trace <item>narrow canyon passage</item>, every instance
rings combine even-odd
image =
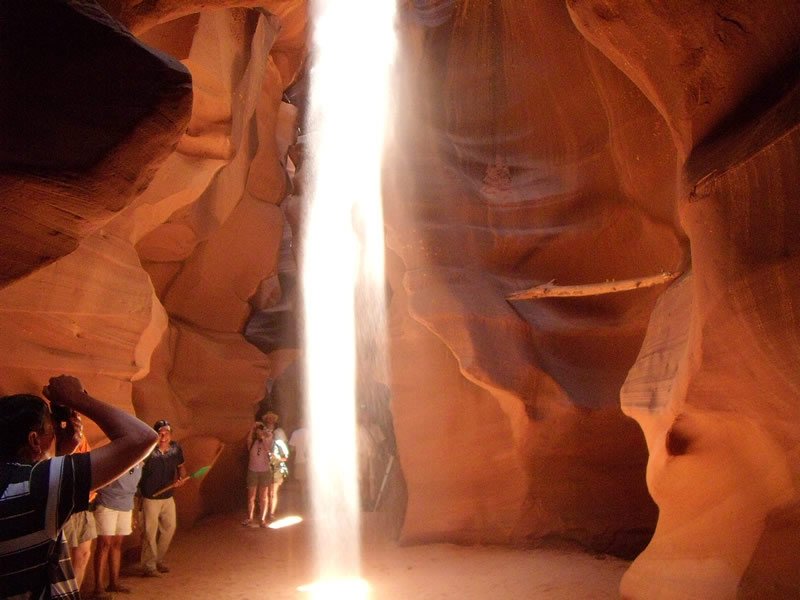
[[[352,395],[338,368],[322,382],[323,407],[338,415],[358,409],[358,432],[319,419],[337,443],[319,443],[328,458],[338,458],[339,440],[359,437],[360,500],[377,506],[381,474],[391,471],[392,535],[379,535],[367,514],[364,572],[378,598],[624,598],[628,600],[800,600],[800,40],[800,0],[645,2],[619,0],[397,0],[393,136],[380,165],[384,240],[367,253],[386,269],[377,280],[386,297],[386,369],[369,343],[357,351],[356,398],[340,411],[333,402]],[[319,292],[303,288],[304,242],[313,237],[327,260],[342,246],[327,235],[363,226],[358,214],[340,206],[374,169],[379,152],[354,136],[379,103],[360,89],[377,78],[359,64],[380,55],[376,22],[348,2],[348,24],[326,30],[355,55],[320,53],[312,41],[320,0],[1,0],[0,25],[0,394],[39,394],[51,376],[73,374],[92,395],[150,424],[167,419],[190,472],[215,467],[179,490],[173,572],[160,579],[128,578],[137,598],[302,598],[296,587],[312,581],[311,521],[285,531],[250,531],[239,526],[248,460],[244,438],[256,419],[274,410],[286,435],[314,425],[307,409],[305,324],[333,339],[322,363],[346,355],[331,308],[357,262],[349,255],[327,263]],[[341,183],[318,230],[308,228],[315,157],[312,72],[323,59],[344,72],[320,98],[326,106],[339,97],[355,117],[337,120],[327,167]],[[108,441],[103,429],[86,419],[83,434],[95,449]],[[585,548],[583,555],[536,550],[555,539]],[[308,295],[322,301],[322,321],[305,320],[301,310]],[[541,286],[582,295],[520,298]],[[340,512],[322,523],[355,529]],[[626,292],[602,293],[626,280],[634,282]],[[633,562],[594,558],[606,552]],[[362,0],[371,9],[392,1]],[[358,303],[357,321],[371,321]]]

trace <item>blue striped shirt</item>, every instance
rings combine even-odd
[[[66,545],[61,532],[64,523],[73,513],[87,509],[91,482],[90,456],[87,452],[38,462],[34,464],[0,463],[0,471],[10,481],[0,497],[0,598],[43,600],[53,599],[74,600],[80,597]]]

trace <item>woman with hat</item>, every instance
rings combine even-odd
[[[257,526],[266,527],[268,514],[268,490],[272,483],[271,455],[274,441],[273,432],[268,432],[264,423],[258,421],[252,426],[247,438],[248,459],[247,482],[247,497],[248,517],[242,522],[243,526]],[[258,521],[254,521],[254,515],[257,495],[258,495],[259,517]]]

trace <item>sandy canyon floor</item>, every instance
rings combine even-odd
[[[400,547],[383,535],[370,534],[371,527],[365,526],[362,575],[371,586],[370,600],[518,600],[541,599],[598,600],[618,598],[619,582],[629,563],[612,557],[591,555],[559,549],[527,549],[439,544]],[[312,520],[281,529],[245,528],[240,523],[241,515],[215,515],[202,520],[190,529],[178,532],[167,557],[171,572],[158,578],[147,579],[137,576],[133,566],[123,568],[123,584],[131,588],[132,594],[116,594],[116,599],[172,600],[291,600],[310,599],[311,594],[297,589],[313,580],[311,540]]]

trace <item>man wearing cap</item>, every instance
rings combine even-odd
[[[171,426],[166,420],[159,420],[153,426],[158,435],[158,443],[145,461],[139,486],[142,500],[142,527],[143,533],[141,557],[142,574],[146,577],[155,577],[170,571],[164,562],[164,557],[169,547],[176,528],[176,511],[173,496],[173,488],[182,486],[187,478],[182,449],[178,443],[171,440]]]

